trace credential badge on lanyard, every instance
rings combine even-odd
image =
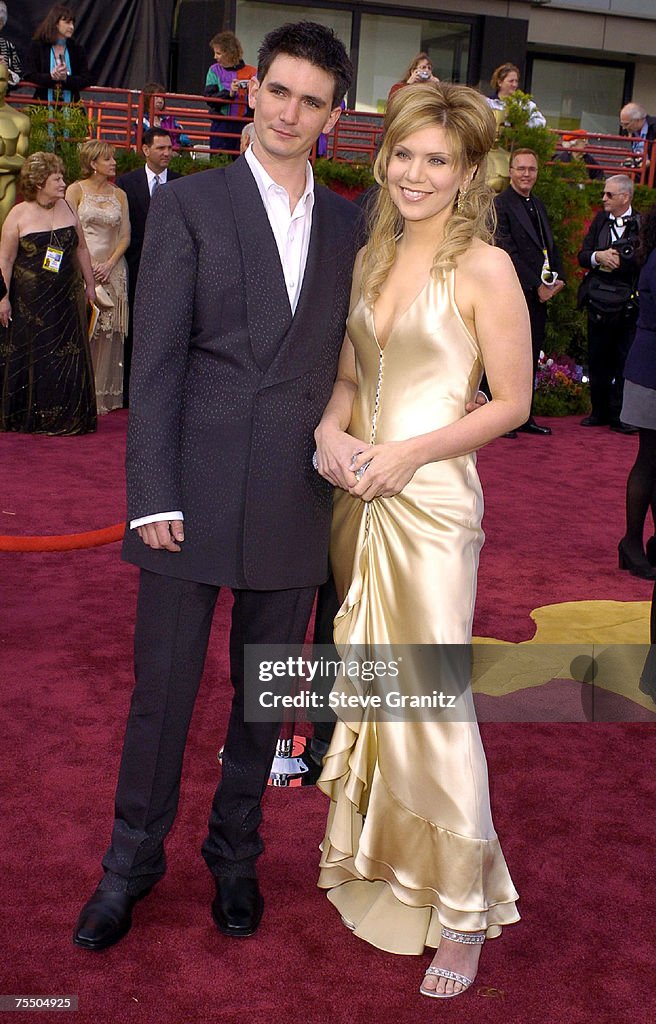
[[[64,250],[50,244],[47,248],[43,263],[43,269],[53,273],[59,273],[64,253]]]

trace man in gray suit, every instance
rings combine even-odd
[[[123,556],[141,568],[135,639],[135,687],[123,748],[111,845],[103,861],[105,876],[79,917],[73,942],[88,950],[101,950],[120,940],[131,927],[133,905],[165,874],[164,839],[175,818],[186,735],[203,668],[214,607],[221,586],[232,588],[234,596],[230,650],[233,704],[224,748],[222,778],[215,795],[202,853],[217,885],[211,913],[219,930],[230,936],[251,935],[258,926],[263,906],[254,864],[262,849],[260,804],[275,748],[279,725],[244,722],[244,644],[302,644],[317,587],[326,577],[332,489],[312,468],[313,431],[330,396],[347,313],[358,211],[353,205],[315,184],[307,157],[320,132],[332,130],[353,73],[343,44],[325,27],[305,22],[276,29],[266,37],[259,52],[257,81],[250,82],[250,104],[255,110],[255,143],[234,165],[173,181],[152,198],[138,282],[127,462],[129,519]]]

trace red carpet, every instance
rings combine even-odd
[[[647,1021],[656,1013],[656,985],[651,958],[651,893],[656,785],[649,755],[655,733],[648,724],[489,724],[482,727],[489,758],[495,820],[521,901],[522,923],[485,947],[474,992],[439,1005],[417,995],[424,960],[386,955],[363,944],[343,928],[335,911],[314,886],[326,799],[313,789],[269,791],[265,805],[267,850],[260,869],[267,910],[258,936],[237,942],[220,936],[210,921],[211,882],[199,854],[224,729],[229,691],[225,666],[226,600],[216,618],[211,652],[191,731],[179,817],[168,845],[169,875],[135,911],[135,928],[119,946],[95,957],[74,948],[69,938],[79,907],[99,878],[99,862],[109,837],[113,790],[130,690],[135,570],[120,563],[115,543],[96,549],[1,555],[2,622],[3,790],[5,827],[0,838],[6,937],[0,961],[0,994],[79,994],[78,1022],[107,1024],[117,1021],[173,1024],[301,1021],[311,1024],[362,1022],[418,1024],[429,1019],[527,1024],[618,1024]],[[519,641],[533,635],[529,612],[538,605],[587,599],[648,600],[651,586],[616,570],[616,543],[622,531],[624,481],[635,452],[635,440],[558,421],[553,438],[500,439],[479,457],[487,505],[475,633]],[[122,470],[125,415],[117,412],[101,420],[99,434],[78,438],[0,437],[3,485],[0,533],[14,536],[83,533],[116,524],[125,517]]]

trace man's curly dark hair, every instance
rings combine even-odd
[[[334,81],[333,108],[339,106],[350,86],[353,78],[353,67],[343,44],[330,28],[308,21],[293,23],[286,23],[266,35],[258,52],[258,79],[261,84],[277,55],[283,54],[307,61],[330,74]]]

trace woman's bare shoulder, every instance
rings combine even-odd
[[[475,278],[487,281],[492,278],[505,280],[514,276],[514,268],[508,254],[502,249],[476,238],[472,242],[466,251],[458,257],[457,268],[468,276],[472,274]]]

